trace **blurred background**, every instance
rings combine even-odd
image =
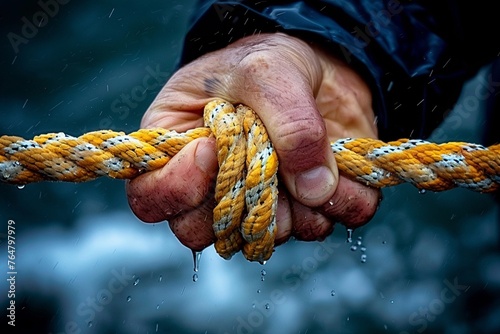
[[[346,230],[340,225],[325,242],[289,242],[276,250],[270,261],[264,265],[248,262],[239,254],[229,261],[221,259],[211,247],[202,252],[196,277],[193,268],[193,254],[175,239],[166,224],[144,224],[132,214],[126,200],[123,180],[100,179],[83,184],[45,183],[30,184],[21,189],[0,183],[0,267],[3,277],[8,278],[6,238],[9,220],[16,222],[16,330],[20,333],[374,333],[500,333],[500,298],[499,210],[493,196],[459,189],[438,193],[420,193],[411,185],[402,185],[384,190],[384,200],[372,222],[354,233],[352,243],[346,243]],[[76,136],[92,130],[111,129],[129,132],[137,129],[142,115],[173,71],[195,1],[130,1],[106,0],[97,2],[43,1],[2,1],[0,15],[1,35],[0,74],[0,133],[30,138],[42,133],[63,131]],[[485,123],[483,90],[489,71],[487,66],[465,88],[456,108],[430,139],[440,142],[455,140],[482,143]],[[0,282],[0,301],[3,312],[7,315],[9,282],[3,278]],[[4,314],[1,326],[9,332],[16,332]]]

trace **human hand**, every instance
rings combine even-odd
[[[283,34],[262,34],[241,39],[223,49],[207,54],[178,70],[165,85],[142,119],[141,128],[161,127],[181,132],[193,128],[203,126],[203,111],[205,104],[216,98],[248,105],[259,115],[266,127],[280,161],[279,174],[281,182],[278,201],[276,246],[293,236],[300,240],[322,240],[332,232],[335,221],[354,229],[369,221],[375,213],[380,197],[380,191],[350,180],[339,175],[330,142],[343,137],[376,137],[377,133],[371,103],[371,93],[362,79],[343,62],[296,38]],[[188,144],[162,169],[144,174],[128,182],[126,188],[130,207],[138,218],[146,222],[168,221],[173,232],[183,245],[200,252],[216,240],[212,226],[212,211],[215,205],[212,188],[218,170],[214,138],[200,138]]]

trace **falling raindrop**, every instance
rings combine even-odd
[[[335,296],[336,294],[335,290],[331,290],[331,294],[330,292],[331,296]]]
[[[361,252],[366,252],[366,248],[367,247],[363,246],[360,248]]]
[[[159,278],[159,282],[163,281],[162,280],[162,275],[160,275]]]
[[[261,272],[261,281],[265,281],[265,277],[267,273],[266,270],[262,269]]]
[[[140,280],[139,276],[134,282],[133,285],[136,286],[139,284]]]
[[[270,307],[269,303],[267,303],[266,302],[265,307],[267,310],[271,308]]]
[[[261,293],[261,290],[259,289],[258,288],[257,293]]]
[[[351,251],[356,251],[357,250],[357,246],[355,245],[353,245],[350,247]]]
[[[88,325],[89,328],[93,326],[93,324],[91,320],[90,322],[89,320]]]
[[[347,243],[351,243],[352,241],[352,239],[353,229],[348,228],[347,231],[347,237],[346,241]]]
[[[419,189],[419,194],[425,194],[426,193],[426,189]]]
[[[192,253],[193,257],[194,271],[197,272],[198,272],[199,268],[199,263],[201,258],[202,252],[200,251],[194,251],[193,249]]]
[[[158,310],[160,307],[159,303],[158,305],[157,303],[156,309]]]
[[[196,274],[193,274],[192,278],[193,282],[197,282],[198,280],[198,274],[194,273]]]
[[[366,263],[367,259],[367,258],[366,254],[362,254],[361,257],[361,261],[362,263]]]
[[[127,296],[127,300],[126,298],[127,302],[130,302],[132,300],[131,296]]]

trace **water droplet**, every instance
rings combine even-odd
[[[355,245],[353,245],[350,247],[351,251],[356,251],[357,250],[357,246]]]
[[[252,303],[252,308],[256,308],[256,304],[254,303]]]
[[[382,241],[382,244],[387,244],[387,241],[383,240],[385,241]]]
[[[194,273],[196,274],[193,274],[192,278],[193,282],[197,282],[198,280],[198,274]]]
[[[346,241],[347,243],[351,243],[352,241],[352,239],[353,229],[348,228],[347,231],[347,237]]]
[[[261,290],[259,289],[258,288],[257,293],[261,293]]]
[[[367,259],[367,258],[366,254],[362,254],[361,257],[361,261],[362,263],[366,263]]]
[[[159,278],[159,282],[163,281],[162,280],[162,275],[160,275]]]
[[[20,189],[20,190],[25,188],[25,186],[23,183],[22,185],[18,185],[17,188]]]
[[[127,300],[126,298],[127,302],[130,302],[132,300],[131,296],[127,296]]]
[[[88,324],[87,324],[89,328],[93,326],[93,325],[92,321],[89,321]]]
[[[363,246],[360,248],[361,252],[366,252],[366,248],[367,247]]]
[[[261,281],[265,281],[265,275],[267,274],[266,270],[262,269],[261,272]]]
[[[259,261],[259,263],[262,265],[264,265],[268,262],[265,260],[261,260],[263,261]]]
[[[136,286],[137,286],[140,281],[140,280],[139,276],[134,282],[133,285]]]
[[[362,244],[362,241],[361,240],[357,240],[356,244],[359,246],[363,245]]]
[[[158,310],[160,307],[159,303],[158,305],[157,303],[156,309]]]
[[[331,290],[331,296],[335,296],[336,294],[335,290]]]
[[[159,325],[160,324],[156,323],[156,332],[158,332]]]
[[[426,189],[419,189],[419,194],[425,194],[426,193]]]
[[[266,309],[270,309],[270,307],[269,303],[266,303],[265,306]]]
[[[198,272],[199,268],[199,263],[201,258],[202,252],[200,251],[192,251],[193,258],[194,270],[196,272]]]
[[[393,304],[394,304],[394,300],[390,300],[390,303]]]

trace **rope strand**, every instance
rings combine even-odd
[[[278,159],[264,126],[253,110],[243,105],[234,106],[227,101],[215,100],[206,105],[204,116],[205,126],[181,133],[160,128],[139,130],[128,134],[109,130],[94,131],[75,137],[62,132],[39,135],[30,140],[15,136],[0,136],[0,182],[20,185],[43,181],[85,182],[104,176],[120,179],[131,179],[142,173],[161,168],[188,143],[197,138],[215,135],[217,145],[219,169],[215,192],[216,206],[213,212],[213,227],[217,240],[214,247],[225,260],[241,250],[248,260],[264,262],[272,256],[276,231],[276,216],[278,192]],[[460,187],[483,193],[497,191],[500,183],[500,145],[484,146],[465,142],[433,143],[424,140],[404,139],[388,142],[367,138],[344,138],[330,144],[341,173],[368,186],[381,188],[409,182],[419,189],[434,191],[442,191]]]

